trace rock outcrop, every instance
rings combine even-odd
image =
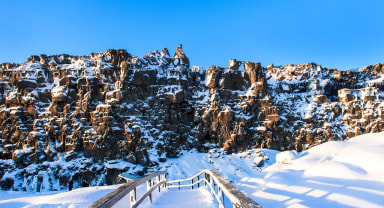
[[[383,82],[384,64],[368,66],[358,71],[342,71],[324,68],[314,63],[295,65],[262,67],[260,63],[238,61],[232,58],[227,68],[212,66],[205,70],[195,67],[191,71],[189,60],[180,45],[172,59],[167,49],[152,52],[141,58],[133,56],[124,50],[109,50],[103,53],[93,53],[87,56],[53,55],[31,56],[24,64],[6,63],[0,65],[0,169],[1,187],[5,189],[30,190],[39,175],[44,175],[47,190],[65,189],[70,179],[76,183],[86,177],[95,185],[113,183],[118,173],[128,171],[141,174],[169,158],[178,157],[181,150],[195,148],[201,151],[208,151],[206,143],[214,143],[230,152],[256,147],[284,150],[294,149],[301,151],[330,140],[343,140],[360,134],[384,131],[384,87]],[[12,177],[19,178],[22,182],[16,182]],[[261,160],[255,162],[259,166],[263,164]],[[244,70],[238,69],[244,63]]]

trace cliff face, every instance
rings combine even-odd
[[[117,174],[123,171],[144,172],[149,168],[155,169],[157,163],[165,161],[167,157],[178,157],[181,150],[194,148],[204,152],[214,144],[231,152],[253,147],[271,148],[280,150],[295,149],[299,151],[330,140],[343,140],[359,134],[384,131],[384,87],[383,82],[384,64],[368,66],[358,71],[341,71],[323,68],[313,63],[298,65],[276,66],[270,65],[265,68],[258,63],[231,60],[227,68],[212,66],[205,70],[195,67],[190,69],[188,60],[180,45],[172,59],[167,49],[150,53],[141,58],[133,56],[124,50],[109,50],[103,53],[94,53],[88,56],[52,55],[31,56],[24,64],[3,63],[0,68],[0,160],[0,186],[4,189],[31,190],[39,175],[43,174],[47,191],[65,188],[69,180],[79,181],[84,178],[91,180],[92,185],[112,184]],[[245,70],[238,70],[243,65]]]

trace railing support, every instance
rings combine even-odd
[[[167,187],[166,180],[166,171],[159,171],[157,172],[151,173],[139,178],[132,180],[127,181],[127,183],[122,185],[115,190],[96,201],[91,204],[88,208],[109,208],[113,206],[123,198],[129,194],[129,200],[131,208],[136,208],[148,197],[152,203],[152,192],[157,190],[157,189],[161,191],[160,186]],[[137,198],[137,187],[143,184],[146,184],[147,188],[146,192]],[[157,181],[156,178],[159,179],[163,178],[164,180]]]
[[[220,186],[219,188],[218,186],[218,198],[222,200],[221,202],[224,204],[224,197],[223,193]]]
[[[191,184],[191,188],[193,191],[194,188],[193,183],[194,179],[192,177]]]
[[[196,184],[199,189],[200,185],[200,182],[204,182],[204,186],[208,186],[211,193],[219,204],[219,208],[224,208],[224,204],[225,196],[230,201],[234,208],[262,208],[262,207],[233,186],[230,182],[226,181],[220,174],[213,170],[205,169],[200,172],[194,176],[190,178],[171,181],[167,181],[167,185],[168,189],[171,188],[177,188],[178,191],[182,187],[188,187],[190,186],[192,190]],[[202,174],[204,178],[201,180],[199,179]],[[186,184],[181,185],[181,182],[185,182]],[[198,181],[194,182],[196,178]],[[190,184],[187,183],[190,181]]]
[[[224,195],[232,204],[234,208],[262,208],[262,207],[233,186],[230,182],[226,181],[220,174],[213,170],[205,169],[200,172],[191,178],[172,181],[167,181],[166,172],[164,171],[160,171],[152,173],[140,178],[129,181],[115,190],[90,205],[89,208],[110,208],[129,193],[130,208],[136,208],[148,197],[152,204],[152,192],[157,190],[161,191],[161,185],[165,188],[177,188],[179,191],[181,187],[187,187],[191,186],[193,190],[196,183],[198,188],[200,187],[200,183],[204,181],[204,185],[209,187],[212,194],[218,203],[220,208],[224,208]],[[136,188],[146,182],[147,191],[137,199],[137,192]],[[205,178],[201,179],[200,178],[203,173]],[[187,182],[181,186],[181,182]],[[191,184],[187,183],[191,180]],[[178,185],[168,185],[171,184],[177,184]]]
[[[215,193],[215,190],[214,181],[213,181],[211,176],[209,174],[209,180],[210,178],[209,182],[212,188],[211,189],[211,193]]]
[[[131,206],[130,207],[132,208],[133,204],[135,204],[136,200],[136,188],[134,188],[130,193],[130,204]]]
[[[147,187],[147,191],[149,191],[151,189],[152,183],[151,179],[149,179],[146,183]],[[152,193],[149,193],[148,197],[151,203],[152,203]]]

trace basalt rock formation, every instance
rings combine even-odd
[[[121,172],[128,171],[142,173],[171,157],[178,157],[181,150],[196,148],[200,151],[207,151],[212,143],[225,149],[228,153],[254,147],[269,148],[281,150],[294,149],[301,151],[330,140],[343,140],[360,134],[384,131],[384,87],[383,82],[384,64],[370,65],[358,71],[342,71],[324,68],[314,63],[295,65],[263,67],[260,63],[243,62],[232,59],[227,67],[212,66],[205,70],[194,66],[191,70],[189,60],[179,45],[172,59],[167,49],[151,52],[141,58],[134,56],[123,50],[109,50],[103,53],[93,53],[88,56],[52,55],[31,56],[24,64],[6,63],[0,64],[0,179],[0,185],[3,189],[32,190],[38,176],[44,176],[45,190],[56,190],[65,188],[71,179],[77,186],[84,177],[91,181],[92,185],[110,184],[115,182],[115,176]],[[238,70],[243,65],[245,70]]]

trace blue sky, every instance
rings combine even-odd
[[[127,49],[132,55],[143,56],[148,52],[167,47],[173,55],[178,44],[182,43],[185,52],[193,65],[208,67],[212,65],[226,66],[230,58],[248,61],[261,62],[264,67],[271,63],[278,65],[314,62],[329,68],[347,69],[358,68],[384,61],[384,0],[254,0],[246,1],[242,0],[232,1],[223,0],[165,1],[120,1],[116,0],[106,1],[57,0],[53,1],[0,0],[0,62],[24,62],[30,55],[47,54],[59,54],[86,55],[92,52],[101,52],[111,48]]]

